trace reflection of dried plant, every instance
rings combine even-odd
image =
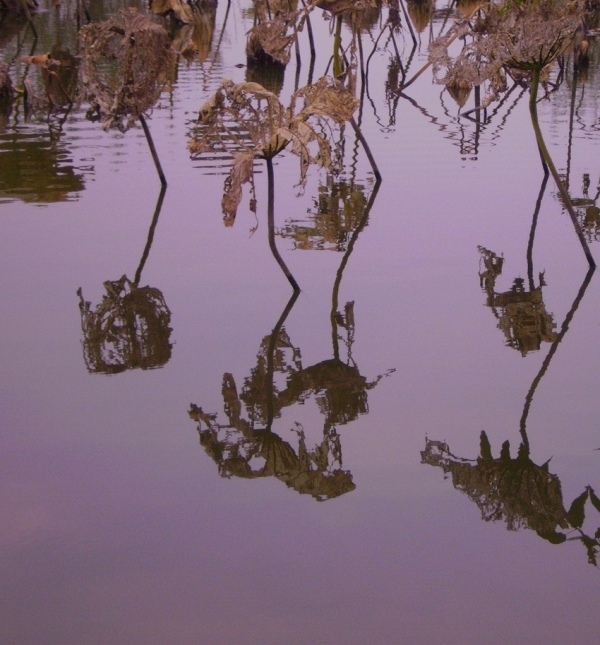
[[[193,4],[183,0],[149,0],[149,8],[151,12],[157,15],[161,15],[172,14],[178,22],[185,24],[192,24],[195,19],[195,8]]]
[[[342,459],[340,439],[334,427],[324,432],[321,443],[309,450],[306,445],[305,435],[302,427],[297,423],[295,430],[298,441],[298,450],[294,450],[291,445],[269,429],[258,429],[241,417],[241,407],[232,375],[225,374],[223,384],[223,397],[229,424],[225,426],[216,423],[216,415],[208,414],[192,403],[188,415],[197,422],[201,445],[217,465],[221,476],[228,478],[233,476],[250,479],[266,477],[275,477],[299,493],[310,495],[318,501],[325,501],[354,490],[355,486],[350,472],[342,469]]]
[[[93,312],[90,302],[84,300],[79,289],[81,319],[84,338],[83,344],[85,361],[89,372],[114,374],[133,368],[149,369],[161,367],[170,359],[172,345],[170,341],[171,328],[169,327],[171,315],[160,290],[148,286],[139,288],[124,275],[120,280],[104,282],[106,294]]]
[[[548,472],[548,463],[538,466],[531,461],[522,446],[517,457],[512,459],[509,453],[508,441],[504,444],[500,458],[492,459],[486,434],[482,432],[481,439],[482,449],[480,458],[473,462],[456,458],[450,453],[447,444],[427,439],[425,449],[421,454],[422,463],[438,466],[446,473],[451,474],[454,487],[468,495],[480,508],[484,521],[504,520],[509,530],[526,528],[545,533],[555,530],[557,526],[565,528],[567,524],[559,478]]]
[[[487,295],[487,303],[498,320],[498,328],[502,330],[506,338],[507,345],[520,351],[524,357],[528,352],[540,350],[542,341],[552,343],[557,337],[553,315],[546,310],[543,298],[542,288],[545,284],[543,272],[539,276],[539,286],[535,287],[531,276],[529,291],[525,287],[525,281],[521,278],[516,278],[511,289],[503,292],[495,292],[495,281],[502,272],[504,259],[488,249],[478,247],[482,257],[483,267],[480,271],[480,285]]]
[[[276,95],[255,83],[235,84],[226,80],[214,95],[201,107],[199,125],[193,136],[189,146],[192,156],[197,156],[208,150],[226,150],[234,156],[234,165],[226,181],[222,205],[225,216],[231,220],[235,217],[242,195],[242,184],[253,181],[253,163],[255,159],[271,159],[286,148],[300,158],[300,183],[305,184],[309,165],[314,163],[330,172],[336,171],[337,165],[330,141],[334,140],[333,129],[351,118],[359,103],[339,82],[324,76],[316,84],[305,86],[293,94],[288,109],[282,105]],[[297,105],[301,100],[304,104],[297,111]]]
[[[448,445],[443,442],[426,439],[425,450],[421,452],[421,463],[440,467],[444,472],[451,475],[454,487],[467,495],[479,508],[485,521],[505,520],[508,530],[530,529],[553,544],[563,543],[569,540],[580,541],[586,549],[589,563],[597,567],[597,557],[600,550],[600,528],[596,530],[594,537],[584,532],[585,509],[588,499],[596,511],[600,512],[600,501],[591,487],[587,485],[584,492],[575,498],[567,510],[564,506],[560,480],[556,475],[549,473],[547,462],[541,466],[534,464],[529,457],[528,440],[521,444],[516,458],[511,458],[509,441],[503,443],[500,458],[493,458],[490,444],[486,433],[482,430],[480,440],[480,456],[475,460],[461,459],[450,453]]]
[[[127,9],[120,12],[106,21],[86,25],[78,32],[81,49],[80,79],[82,98],[92,104],[92,114],[98,114],[102,120],[104,129],[116,128],[123,132],[131,128],[135,122],[156,103],[168,80],[170,71],[175,59],[165,29],[134,9]]]
[[[276,12],[271,2],[255,0],[254,4],[255,14],[255,25],[248,34],[246,53],[249,64],[267,62],[286,66],[290,59],[290,50],[294,41],[302,19],[313,9],[313,5],[301,10],[295,10],[296,2],[290,2]]]
[[[292,238],[296,249],[330,249],[338,251],[345,251],[351,235],[358,225],[363,216],[368,200],[365,191],[365,185],[341,179],[319,186],[319,193],[318,198],[314,200],[314,209],[309,212],[309,216],[306,220],[290,219],[281,233],[282,237]]]
[[[14,96],[14,92],[12,82],[9,73],[9,68],[7,64],[0,58],[0,102],[7,102],[11,100]]]

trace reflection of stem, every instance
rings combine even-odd
[[[148,236],[147,240],[139,265],[135,274],[134,283],[136,287],[140,285],[141,275],[150,251],[153,241],[154,234],[166,192],[166,185],[162,185],[156,205],[152,221],[148,232]]]
[[[354,130],[357,137],[361,141],[373,170],[377,183],[381,182],[381,175],[379,171],[378,167],[372,154],[369,146],[354,118],[351,118],[350,122]]]
[[[339,359],[339,348],[337,328],[337,324],[335,318],[339,305],[339,291],[344,271],[357,239],[359,235],[366,225],[368,221],[369,215],[381,184],[381,179],[378,178],[375,184],[361,219],[353,232],[339,267],[337,271],[332,293],[332,304],[330,317],[332,326],[332,335],[334,358]]]
[[[267,167],[268,183],[268,233],[269,245],[272,253],[294,290],[299,292],[300,288],[298,284],[279,253],[275,243],[274,207],[274,183],[273,162],[271,157],[265,157]]]
[[[546,357],[543,362],[539,371],[532,383],[525,399],[525,403],[522,415],[520,421],[520,432],[525,448],[529,447],[526,431],[526,423],[533,397],[536,390],[542,378],[546,372],[559,344],[567,332],[572,319],[583,297],[595,270],[595,266],[590,266],[582,284],[572,305],[564,320],[560,331],[551,346]]]
[[[548,174],[545,174],[539,192],[533,216],[527,250],[527,262],[529,286],[530,291],[534,291],[533,268],[533,246],[537,222],[541,206],[542,200],[548,180]]]
[[[274,386],[273,382],[274,368],[274,356],[278,339],[283,325],[300,294],[299,290],[295,290],[272,331],[269,342],[267,354],[267,370],[265,384],[266,389],[267,413],[266,425],[265,429],[268,433],[271,431],[274,414]]]
[[[573,127],[575,107],[575,103],[578,75],[578,69],[576,63],[573,70],[573,77],[570,109],[569,122],[569,129],[567,151],[567,159],[566,182],[566,189],[569,190],[570,174],[572,151]]]
[[[152,156],[157,171],[163,188],[167,186],[167,182],[159,160],[157,152],[149,129],[145,117],[140,113],[139,118],[147,140]]]
[[[530,114],[539,150],[544,161],[553,177],[563,201],[564,205],[570,216],[578,238],[588,261],[589,266],[595,268],[596,264],[590,250],[577,219],[577,217],[566,189],[558,173],[544,141],[538,119],[537,110],[537,92],[539,84],[540,69],[533,70],[532,78],[530,102]]]

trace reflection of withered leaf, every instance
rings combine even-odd
[[[213,37],[214,33],[216,16],[216,10],[208,10],[201,12],[195,12],[193,23],[180,25],[175,32],[171,45],[174,50],[189,60],[196,58],[203,63],[207,59],[211,51]]]
[[[374,0],[317,0],[316,5],[320,8],[334,15],[338,15],[350,12],[359,12],[378,7],[377,6]]]
[[[407,11],[414,26],[418,33],[422,33],[429,23],[433,15],[434,7],[434,0],[407,0]]]
[[[79,40],[81,47],[80,82],[82,98],[92,104],[92,110],[101,116],[105,130],[115,127],[124,132],[133,126],[136,120],[155,104],[169,79],[175,59],[166,30],[136,10],[131,8],[119,12],[106,21],[86,25],[79,31]]]
[[[463,460],[453,456],[445,443],[427,439],[425,450],[421,452],[421,462],[442,468],[443,472],[451,475],[454,487],[465,493],[480,508],[483,520],[490,521],[505,520],[508,530],[516,530],[520,528],[529,528],[541,534],[553,534],[557,527],[566,528],[568,524],[567,513],[564,507],[560,481],[557,476],[549,473],[547,464],[540,466],[533,463],[522,451],[514,460],[509,457],[507,441],[503,449],[503,453],[500,458],[496,459],[482,457],[475,461]]]
[[[104,282],[106,293],[94,311],[91,307],[91,303],[84,300],[80,288],[78,292],[83,336],[84,359],[89,372],[112,374],[135,368],[150,369],[161,367],[170,359],[172,345],[170,341],[171,328],[169,327],[171,315],[160,290],[148,286],[139,288],[124,276],[120,280]]]
[[[5,100],[9,100],[13,98],[14,92],[12,82],[9,73],[9,68],[7,64],[0,58],[0,101]]]
[[[246,425],[235,428],[224,428],[214,423],[214,417],[203,412],[201,408],[192,405],[189,416],[199,422],[200,444],[217,465],[219,474],[224,478],[238,477],[246,479],[274,477],[301,494],[308,494],[318,501],[325,501],[355,490],[351,472],[341,469],[341,450],[337,433],[333,430],[325,435],[321,444],[307,451],[303,431],[298,429],[299,445],[297,453],[291,445],[275,433],[267,430],[254,430]],[[203,429],[200,424],[204,422],[207,428]]]

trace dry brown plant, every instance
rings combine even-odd
[[[506,72],[514,74],[515,70],[526,73],[536,70],[541,70],[552,63],[571,43],[585,13],[585,0],[569,0],[562,2],[555,0],[507,0],[501,4],[482,3],[471,20],[460,21],[443,36],[434,40],[430,46],[429,57],[436,80],[450,88],[468,89],[474,86],[487,85],[487,96],[482,102],[483,108],[494,100],[506,89]],[[453,56],[450,52],[451,46],[458,38],[464,43],[457,55]]]
[[[246,183],[253,185],[254,160],[259,159],[271,160],[285,148],[300,158],[300,186],[306,184],[308,167],[313,164],[333,174],[340,166],[331,142],[335,140],[334,130],[350,120],[358,105],[357,99],[337,81],[329,77],[323,77],[317,83],[303,87],[294,93],[287,108],[282,105],[277,96],[256,83],[235,84],[229,80],[224,81],[219,89],[201,108],[198,125],[188,146],[194,158],[205,152],[219,150],[226,151],[233,156],[233,166],[226,180],[222,206],[225,217],[233,221],[242,198],[242,186]]]
[[[166,30],[136,10],[131,8],[119,12],[106,21],[85,25],[79,32],[79,42],[81,47],[80,84],[81,100],[91,103],[91,113],[100,116],[104,130],[115,128],[123,132],[131,128],[140,117],[154,106],[169,79],[169,75],[175,59]]]

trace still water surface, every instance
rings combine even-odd
[[[588,487],[600,491],[598,413],[600,293],[551,177],[546,184],[528,113],[528,92],[517,88],[483,127],[463,116],[457,104],[426,72],[396,100],[385,100],[390,52],[381,42],[369,63],[369,93],[361,108],[362,129],[383,176],[378,187],[364,151],[347,128],[344,174],[336,187],[316,171],[300,192],[297,159],[285,154],[276,158],[275,218],[280,252],[303,290],[296,299],[268,248],[266,218],[266,172],[257,165],[257,215],[243,201],[234,226],[224,227],[220,203],[227,160],[190,160],[187,144],[198,109],[224,78],[246,81],[244,41],[253,19],[243,3],[219,4],[209,51],[179,62],[176,79],[148,120],[169,185],[163,193],[140,125],[122,135],[85,120],[85,107],[70,111],[63,123],[25,118],[19,103],[0,126],[1,410],[0,641],[8,643],[584,643],[598,639],[600,575],[585,547],[600,526],[600,514]],[[571,71],[556,92],[539,106],[542,129],[573,200],[592,218],[600,178],[596,60],[593,54],[587,81],[573,87]],[[68,5],[39,16],[37,54],[57,43],[74,49],[75,11]],[[100,305],[105,316],[137,316],[138,342],[125,332],[102,352],[91,323]],[[18,57],[31,53],[32,37],[24,28],[2,39],[2,56],[18,79],[25,73]],[[313,13],[317,45],[314,79],[326,73],[330,49],[329,23]],[[442,30],[447,13],[439,7],[410,61],[413,74],[425,63],[428,39]],[[280,95],[284,103],[293,91],[297,72],[293,55]],[[371,53],[382,24],[377,19],[363,35],[364,51]],[[119,3],[90,3],[92,18],[105,18]],[[585,523],[564,513],[584,493]],[[405,64],[412,49],[406,28],[396,37]],[[495,461],[478,459],[482,430],[490,446]],[[595,258],[600,259],[593,220],[587,232]],[[509,440],[512,461],[500,461],[501,444]],[[308,56],[298,72],[300,86],[308,81]],[[529,457],[516,460],[519,444],[529,443]],[[338,214],[326,201],[333,191]]]

